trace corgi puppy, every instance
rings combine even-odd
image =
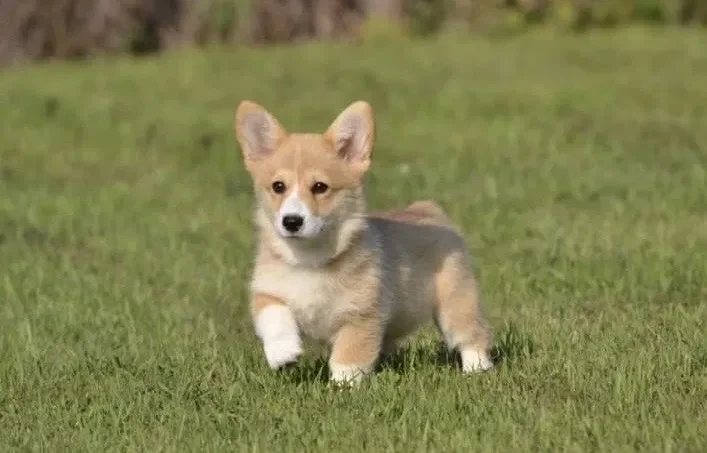
[[[296,361],[303,351],[302,338],[308,338],[326,344],[332,349],[329,359],[330,377],[333,382],[353,384],[371,372],[381,355],[391,352],[400,341],[428,322],[434,321],[448,347],[460,351],[463,372],[470,373],[490,369],[491,331],[484,318],[479,293],[464,240],[445,212],[432,201],[417,201],[402,210],[368,214],[363,179],[370,166],[375,134],[374,113],[366,101],[355,101],[339,114],[324,133],[288,133],[273,115],[255,102],[242,101],[235,112],[235,132],[245,165],[252,178],[255,195],[255,221],[258,233],[257,248],[251,282],[251,311],[255,332],[261,342],[268,365],[274,370]]]

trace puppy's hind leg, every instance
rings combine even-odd
[[[473,277],[469,275],[461,275],[455,272],[438,275],[437,325],[449,349],[457,349],[461,356],[463,373],[474,373],[488,370],[493,366],[490,356],[490,352],[492,344],[492,333],[485,319],[476,283]]]

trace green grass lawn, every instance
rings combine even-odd
[[[443,37],[429,42],[373,42],[360,46],[322,44],[265,50],[212,50],[138,60],[108,59],[86,64],[53,63],[0,74],[0,451],[261,451],[538,451],[646,451],[702,452],[707,446],[707,33],[632,29],[616,33],[558,37],[540,33],[509,39]],[[422,197],[438,199],[462,227],[475,254],[480,285],[495,333],[500,363],[492,373],[463,377],[454,361],[439,354],[441,344],[432,328],[418,334],[400,357],[354,391],[337,392],[326,384],[327,369],[313,353],[296,368],[280,374],[269,371],[248,317],[247,283],[253,244],[250,183],[232,130],[234,107],[245,97],[265,105],[291,130],[323,130],[350,101],[366,98],[376,109],[379,131],[369,189],[373,209],[400,206]]]

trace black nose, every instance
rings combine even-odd
[[[304,222],[303,217],[298,215],[287,215],[282,218],[282,223],[285,229],[290,232],[293,233],[297,232],[302,226]]]

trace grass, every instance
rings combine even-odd
[[[557,38],[538,31],[512,40],[445,36],[426,42],[373,42],[358,46],[323,44],[266,50],[216,49],[139,60],[107,59],[85,64],[52,63],[0,74],[0,301],[0,451],[364,451],[705,451],[707,447],[707,178],[707,36],[697,31],[627,30]],[[314,353],[285,373],[269,372],[248,318],[246,285],[252,246],[250,182],[242,166],[232,127],[234,106],[244,97],[263,103],[291,129],[323,129],[352,99],[370,99],[377,112],[379,136],[370,183],[372,208],[400,206],[418,198],[436,198],[462,226],[474,251],[481,288],[496,336],[500,363],[494,372],[474,377],[462,377],[455,362],[439,354],[440,342],[432,329],[419,333],[401,355],[355,392],[334,392],[326,383],[326,369]]]

